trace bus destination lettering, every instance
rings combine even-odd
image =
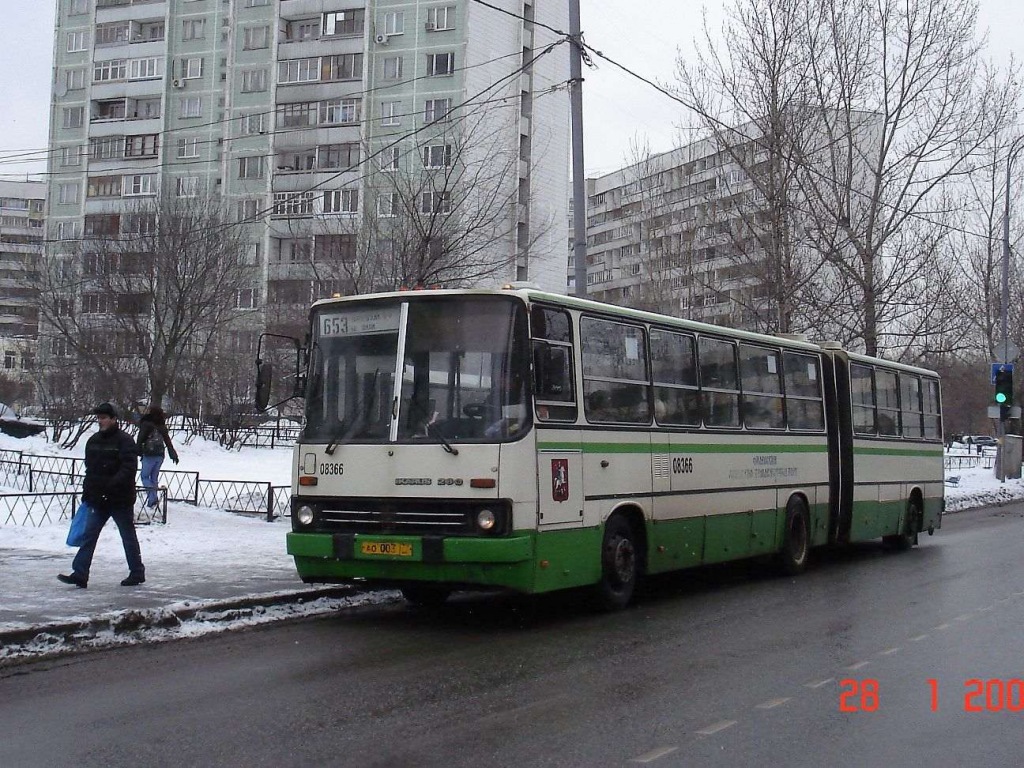
[[[371,310],[353,311],[342,314],[325,314],[320,317],[320,336],[325,337],[333,337],[370,334],[394,331],[399,327],[399,310],[396,306],[381,309]]]
[[[752,467],[731,469],[728,474],[729,479],[742,480],[777,480],[797,477],[799,472],[798,467],[790,467],[778,466],[778,455],[762,455],[758,454],[751,457]]]

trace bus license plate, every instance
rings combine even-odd
[[[360,543],[360,551],[362,555],[382,556],[412,557],[413,553],[413,549],[412,544],[408,543],[380,542],[364,541]]]

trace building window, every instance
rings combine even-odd
[[[282,84],[308,82],[320,80],[320,58],[305,58],[280,61],[278,65],[278,81]]]
[[[139,175],[124,176],[124,196],[146,196],[154,194],[154,174],[139,174]]]
[[[315,125],[317,121],[318,107],[317,102],[300,102],[302,103],[282,104],[277,107],[277,128],[283,128],[310,127]]]
[[[395,56],[393,57],[387,57],[383,59],[383,79],[401,79],[403,75],[403,56]]]
[[[79,201],[80,186],[76,183],[59,184],[58,202],[61,204],[73,204]]]
[[[68,147],[61,147],[60,152],[60,157],[59,162],[62,167],[73,167],[81,165],[81,158],[82,154],[81,147],[77,146],[72,146]]]
[[[120,197],[122,190],[122,180],[120,176],[104,176],[100,177],[92,177],[88,179],[87,196],[91,198],[100,197]]]
[[[400,148],[397,146],[391,146],[383,149],[380,153],[380,169],[387,172],[399,170],[400,166]]]
[[[252,222],[257,221],[259,209],[259,200],[255,199],[245,199],[238,201],[236,211],[237,220],[240,222]]]
[[[254,309],[256,306],[256,292],[254,288],[243,289],[237,290],[235,296],[235,309]]]
[[[393,11],[391,12],[386,12],[383,17],[384,21],[384,33],[389,36],[404,34],[404,11]]]
[[[425,105],[424,116],[425,122],[430,123],[448,119],[448,116],[451,110],[451,98],[443,98],[441,99],[429,99],[425,101]]]
[[[88,7],[89,0],[70,0],[69,15],[78,15],[88,13]]]
[[[188,176],[186,177],[178,177],[176,180],[176,196],[182,198],[195,197],[199,195],[200,178],[196,176]]]
[[[293,216],[310,215],[314,213],[314,208],[316,193],[305,190],[305,192],[290,192],[274,193],[272,216]]]
[[[323,145],[318,147],[317,154],[318,158],[317,167],[329,169],[342,169],[357,166],[360,160],[360,147],[358,143],[350,142],[341,144]]]
[[[398,193],[396,192],[378,194],[377,205],[377,211],[378,217],[392,217],[397,215],[398,211]]]
[[[64,128],[82,128],[84,121],[84,106],[63,108],[62,113],[62,124]]]
[[[450,193],[446,192],[426,192],[421,194],[420,199],[420,212],[425,214],[440,213],[450,213],[451,209],[451,204]]]
[[[266,114],[262,112],[256,112],[258,113],[246,114],[241,115],[239,119],[241,135],[256,135],[264,133],[266,129]]]
[[[262,156],[238,157],[238,178],[243,179],[254,179],[263,178],[264,174],[264,159]]]
[[[129,136],[125,137],[124,152],[124,157],[156,157],[158,154],[158,134]]]
[[[193,57],[191,58],[186,58],[181,61],[181,68],[183,79],[197,79],[202,76],[203,66],[203,57]]]
[[[365,9],[351,9],[349,10],[328,12],[323,15],[323,32],[325,36],[362,34],[365,21]]]
[[[269,26],[261,26],[245,27],[243,31],[243,50],[249,50],[264,49],[269,47]]]
[[[359,99],[334,99],[320,103],[320,124],[346,124],[358,122],[359,118]]]
[[[120,158],[124,155],[125,137],[121,136],[110,136],[106,137],[99,137],[90,139],[90,157],[94,160],[103,160]]]
[[[358,189],[342,189],[340,190],[328,190],[323,193],[323,212],[326,214],[352,214],[358,212]]]
[[[261,7],[269,5],[270,0],[245,0],[245,7]]]
[[[158,57],[147,57],[149,58],[135,59],[128,61],[128,71],[127,75],[129,80],[154,79],[163,76],[163,59]]]
[[[354,235],[323,235],[315,237],[313,259],[318,262],[332,261],[337,262],[351,262],[355,260],[356,239]]]
[[[124,43],[129,40],[131,29],[131,23],[126,21],[97,25],[95,32],[95,43],[97,47]]]
[[[384,101],[381,105],[381,126],[397,126],[401,124],[401,101]]]
[[[286,29],[286,42],[294,42],[317,39],[320,35],[320,21],[318,17],[317,19],[306,19],[296,20],[288,22]]]
[[[267,71],[264,69],[247,70],[242,72],[242,92],[265,92],[267,89]]]
[[[454,70],[454,52],[447,53],[427,54],[427,76],[448,76],[453,74]]]
[[[126,76],[126,59],[113,59],[115,60],[98,61],[93,64],[93,82],[99,82],[123,80]]]
[[[427,8],[426,31],[437,31],[455,29],[455,6],[444,6],[444,7]]]
[[[447,144],[442,145],[430,145],[422,147],[423,164],[425,168],[445,168],[451,166],[452,152],[452,146]]]
[[[181,97],[179,101],[179,118],[197,118],[202,116],[202,99],[198,96],[189,96],[187,97]]]
[[[199,140],[195,137],[177,138],[177,146],[176,157],[180,159],[187,158],[195,158],[199,156],[198,147]]]
[[[85,88],[86,72],[84,68],[68,69],[65,74],[66,89],[69,91],[74,90],[80,90]]]
[[[82,31],[76,32],[68,32],[66,40],[66,52],[79,52],[87,50],[87,39],[86,32]]]
[[[11,370],[16,368],[17,358],[16,352],[10,350],[4,351],[4,369]]]
[[[363,62],[363,54],[345,54],[322,57],[320,71],[322,81],[334,81],[358,79],[362,78]]]
[[[184,19],[183,24],[182,41],[205,39],[205,19],[199,18],[197,19]]]

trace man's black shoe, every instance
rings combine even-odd
[[[134,586],[142,584],[146,581],[144,576],[129,575],[129,576],[120,582],[121,586]]]
[[[87,589],[87,581],[74,573],[69,575],[59,574],[57,578],[61,582],[70,585],[76,585],[78,588]]]

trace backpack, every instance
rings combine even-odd
[[[164,443],[162,436],[158,430],[154,427],[143,443],[142,448],[143,455],[152,456],[163,455]]]

